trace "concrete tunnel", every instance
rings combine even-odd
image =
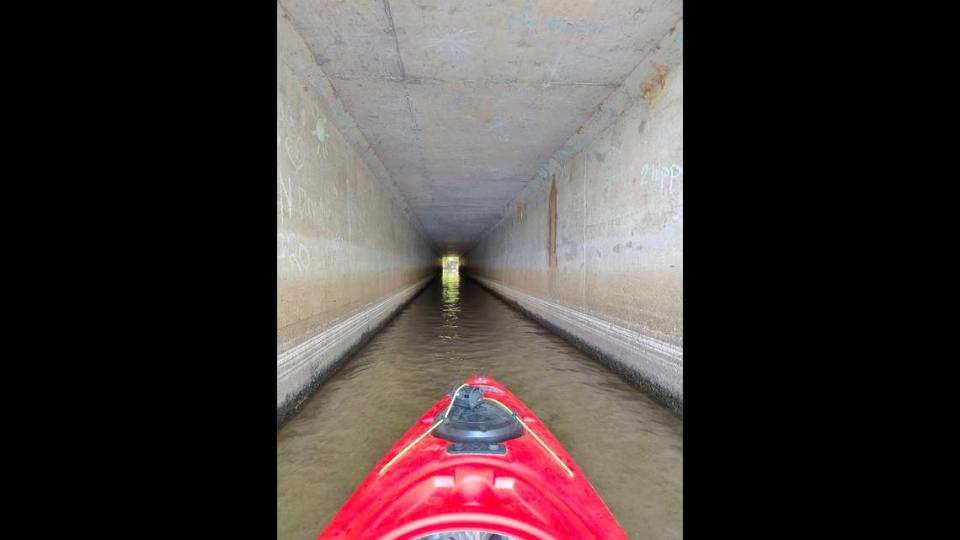
[[[435,2],[367,0],[348,2],[281,0],[277,7],[277,405],[278,426],[441,271],[443,257],[457,256],[459,271],[682,415],[683,404],[683,27],[682,2],[618,0]]]

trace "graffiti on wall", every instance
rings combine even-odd
[[[669,193],[673,193],[674,183],[683,177],[683,167],[675,163],[668,165],[647,163],[641,167],[640,184],[645,185],[651,182],[658,185],[660,193],[663,193],[666,189]]]

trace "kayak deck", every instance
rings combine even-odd
[[[512,539],[608,539],[627,538],[624,532],[577,465],[534,413],[497,381],[483,376],[473,377],[436,403],[397,441],[330,522],[318,539],[367,539],[413,540],[426,538],[503,540]]]

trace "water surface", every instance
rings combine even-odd
[[[632,540],[682,538],[682,420],[558,337],[512,309],[471,280],[447,273],[436,279],[293,415],[278,432],[278,537],[282,540],[314,540],[357,486],[396,441],[430,406],[470,375],[489,375],[504,384],[536,413],[577,462]]]

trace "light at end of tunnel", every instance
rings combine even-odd
[[[442,259],[442,267],[444,273],[450,272],[455,273],[459,271],[459,267],[460,261],[459,256],[444,256]]]

